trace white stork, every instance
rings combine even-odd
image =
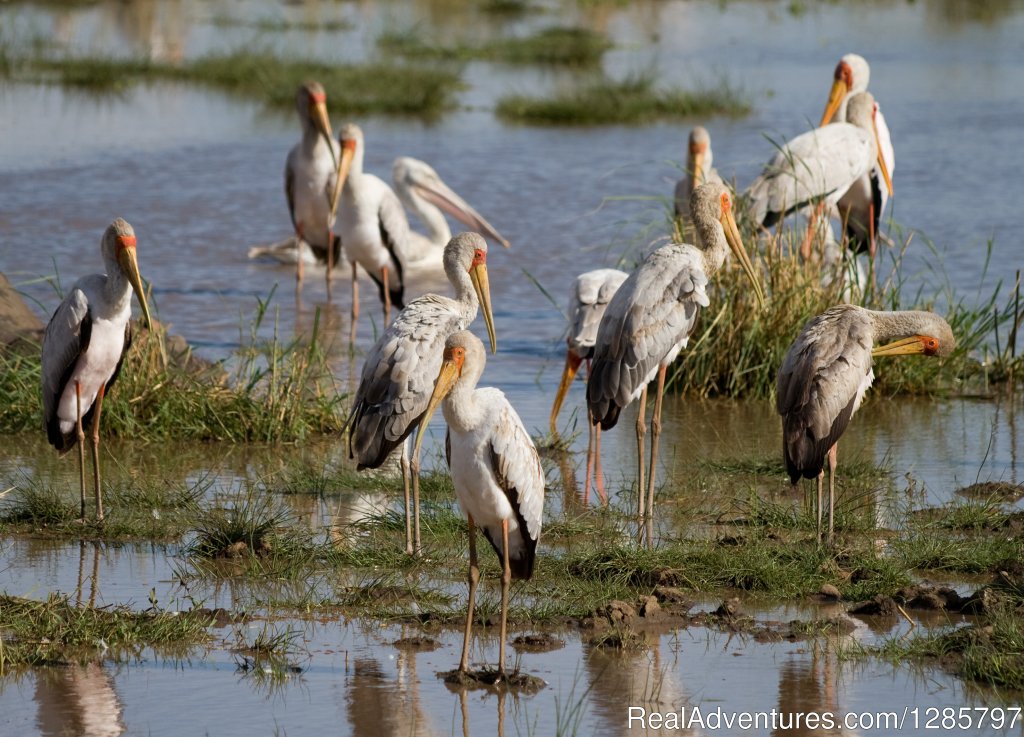
[[[638,514],[641,519],[653,518],[653,499],[661,422],[660,417],[666,370],[686,344],[695,327],[700,308],[710,305],[705,287],[710,276],[720,269],[730,248],[753,284],[759,303],[763,304],[763,294],[754,269],[744,249],[734,217],[732,199],[727,188],[719,184],[709,183],[696,188],[691,199],[691,212],[702,250],[688,244],[671,244],[655,250],[622,284],[612,298],[600,323],[587,388],[587,402],[594,422],[606,430],[615,426],[622,409],[639,397],[640,405],[636,426],[638,453]],[[658,382],[652,426],[649,484],[645,511],[644,466],[645,417],[647,386],[657,376]]]
[[[455,299],[433,294],[424,295],[410,302],[384,332],[369,352],[363,367],[351,414],[348,420],[350,456],[356,458],[359,469],[379,467],[397,446],[404,443],[419,423],[426,408],[441,361],[444,343],[448,336],[469,326],[481,307],[493,351],[496,346],[486,261],[487,242],[477,233],[462,233],[451,239],[444,251],[444,269],[455,290]],[[419,522],[419,455],[415,452],[410,463],[403,444],[402,465],[406,507],[406,547],[409,554],[418,554],[420,547]],[[413,501],[409,502],[409,471],[412,475]],[[415,516],[415,524],[410,517],[410,508]]]
[[[582,362],[586,360],[588,364],[588,374],[599,324],[612,297],[628,275],[618,269],[599,269],[579,274],[572,284],[569,302],[569,312],[570,326],[567,341],[566,361],[550,414],[550,428],[553,435],[557,433],[556,421],[565,397]],[[596,487],[603,504],[607,499],[604,491],[600,460],[600,427],[595,428],[588,410],[588,440],[585,491],[585,498],[589,499],[591,476],[596,476]]]
[[[677,182],[674,194],[674,211],[676,216],[688,220],[690,216],[690,199],[694,188],[708,182],[723,184],[723,180],[713,165],[713,155],[710,136],[707,130],[702,126],[695,126],[689,134],[685,175]]]
[[[362,131],[356,124],[348,123],[342,130],[340,136],[342,150],[338,186],[340,190],[339,228],[347,257],[350,261],[352,278],[352,334],[353,340],[359,312],[357,273],[356,264],[361,265],[378,286],[384,307],[384,325],[389,323],[392,303],[399,309],[404,307],[404,270],[409,257],[410,232],[407,218],[400,201],[392,189],[382,179],[363,171],[364,155],[364,139]]]
[[[876,250],[876,239],[879,221],[891,193],[891,180],[895,172],[895,158],[891,135],[877,101],[874,120],[880,153],[890,180],[890,186],[883,188],[881,168],[875,165],[869,173],[861,176],[837,202],[838,215],[845,220],[847,237],[855,252],[867,250],[872,260]],[[862,56],[853,53],[843,56],[835,68],[834,80],[820,125],[845,121],[848,102],[856,94],[867,91],[870,78],[870,67]]]
[[[829,309],[808,322],[787,352],[778,372],[776,407],[782,417],[784,458],[791,481],[795,487],[801,477],[817,479],[817,534],[821,540],[823,492],[823,468],[827,456],[829,470],[828,542],[832,540],[834,525],[834,479],[837,460],[837,443],[873,380],[872,357],[916,354],[947,356],[955,349],[955,340],[948,322],[933,313],[921,311],[887,312],[874,311],[851,305],[841,305]],[[876,349],[873,345],[893,341]]]
[[[301,285],[305,263],[312,261],[328,263],[328,286],[329,290],[330,269],[340,256],[340,240],[334,233],[334,208],[333,195],[337,179],[340,147],[334,140],[326,105],[326,94],[320,83],[309,81],[300,86],[296,96],[296,107],[302,127],[302,139],[289,151],[285,168],[285,192],[295,235],[294,240],[297,288]],[[272,249],[256,249],[255,255],[269,254],[280,260],[290,260]]]
[[[890,190],[891,181],[879,148],[873,97],[866,91],[851,97],[846,112],[847,122],[830,124],[805,133],[788,142],[768,163],[759,177],[752,183],[747,192],[754,222],[769,228],[791,212],[813,205],[823,204],[834,210],[842,196],[863,176],[870,173],[877,163]],[[801,249],[805,258],[810,255],[810,239],[806,239]]]
[[[106,269],[106,274],[90,274],[76,281],[52,316],[44,334],[42,348],[42,395],[45,427],[49,442],[63,455],[78,442],[80,470],[81,520],[85,520],[85,435],[83,427],[91,423],[96,517],[99,522],[104,518],[100,481],[99,447],[100,443],[100,423],[103,398],[118,376],[125,354],[131,344],[131,294],[133,289],[140,301],[147,330],[152,323],[137,263],[135,232],[130,224],[118,217],[103,233],[100,250]]]
[[[436,260],[440,262],[443,249],[452,236],[445,214],[450,215],[473,231],[506,248],[510,247],[509,243],[491,224],[460,196],[449,187],[429,164],[411,157],[398,157],[393,163],[392,178],[395,191],[406,208],[416,215],[427,231],[425,235],[410,230],[410,266],[419,266],[425,261]]]
[[[480,527],[497,554],[502,565],[498,675],[504,678],[507,618],[510,582],[514,579],[528,580],[532,576],[541,529],[545,487],[545,476],[537,451],[519,416],[500,390],[493,388],[476,388],[486,362],[485,350],[480,340],[467,330],[450,335],[445,344],[442,364],[436,378],[436,384],[423,418],[414,453],[418,454],[425,430],[436,407],[443,400],[443,412],[448,428],[446,439],[446,456],[459,504],[467,518],[469,541],[469,591],[463,649],[458,671],[467,671],[473,611],[479,575],[476,547],[476,528]]]

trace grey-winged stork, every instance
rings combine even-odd
[[[42,347],[42,397],[45,427],[49,441],[62,455],[78,444],[80,469],[81,519],[85,519],[85,426],[91,424],[92,452],[94,471],[94,491],[97,521],[104,518],[100,473],[100,421],[104,396],[118,376],[125,355],[131,343],[131,296],[133,290],[139,299],[147,329],[151,324],[149,310],[137,263],[137,241],[132,225],[119,218],[104,230],[100,247],[106,273],[85,275],[74,283],[52,316],[45,330]]]
[[[545,487],[545,476],[537,451],[519,416],[500,390],[493,388],[476,388],[487,360],[481,340],[467,330],[448,336],[443,353],[443,360],[416,441],[417,455],[426,428],[435,409],[443,401],[442,411],[447,424],[446,457],[460,507],[467,518],[469,541],[469,591],[463,648],[458,671],[467,671],[473,612],[479,573],[476,549],[476,527],[480,528],[496,552],[502,565],[498,674],[504,677],[507,618],[510,584],[513,579],[527,580],[532,576],[541,529]]]
[[[691,199],[691,215],[702,247],[685,244],[671,244],[655,250],[622,284],[611,300],[599,325],[587,388],[587,402],[594,422],[606,430],[615,425],[622,409],[638,398],[640,403],[636,426],[638,453],[638,517],[653,520],[653,500],[661,422],[660,417],[666,370],[686,344],[695,327],[700,309],[709,305],[706,287],[709,277],[721,268],[730,248],[752,283],[759,303],[763,304],[763,294],[754,268],[743,246],[734,217],[732,196],[722,184],[709,183],[696,188]],[[656,377],[658,381],[654,412],[651,424],[651,451],[649,481],[645,500],[644,477],[644,446],[647,385]],[[639,537],[644,537],[642,523]]]
[[[778,372],[776,407],[782,417],[784,458],[791,481],[795,487],[801,477],[817,479],[817,533],[820,541],[823,498],[823,468],[827,458],[829,468],[828,541],[832,540],[834,525],[834,483],[838,441],[874,379],[872,357],[916,354],[947,356],[956,346],[951,328],[943,318],[926,311],[879,312],[848,304],[833,307],[806,323],[784,358]]]
[[[557,433],[557,418],[566,395],[583,361],[588,362],[588,373],[600,322],[611,299],[628,274],[616,269],[598,269],[578,275],[571,286],[568,313],[570,323],[567,341],[566,361],[553,404],[549,421],[552,434]],[[606,500],[600,463],[600,426],[595,428],[588,411],[588,438],[585,491],[585,498],[589,499],[591,477],[596,476],[596,488],[603,504]]]
[[[444,270],[455,291],[455,299],[435,294],[424,295],[410,302],[383,333],[367,355],[348,422],[350,455],[356,459],[359,469],[379,467],[398,445],[403,444],[402,466],[406,506],[406,549],[411,554],[418,554],[420,547],[419,522],[419,455],[414,453],[410,463],[404,442],[418,426],[427,406],[442,359],[445,341],[449,335],[467,328],[481,309],[493,350],[497,350],[486,263],[487,243],[478,233],[461,233],[450,240],[444,251]],[[409,500],[410,472],[413,492],[412,505]],[[416,518],[410,519],[410,508]]]

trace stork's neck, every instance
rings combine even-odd
[[[106,279],[103,289],[105,301],[110,307],[113,314],[130,307],[132,287],[116,259],[105,259],[106,271]]]
[[[479,301],[471,279],[468,272],[460,265],[456,264],[446,270],[449,281],[453,285],[455,293],[455,299],[459,304],[464,317],[464,327],[468,326],[477,315],[479,308]]]
[[[713,218],[709,219],[705,217],[696,219],[695,224],[699,242],[698,246],[702,249],[702,263],[705,274],[710,277],[721,268],[725,261],[728,251],[728,246],[723,227],[719,221]]]
[[[935,314],[925,311],[899,311],[891,312],[866,310],[870,316],[874,343],[883,343],[909,337],[920,334],[926,331],[926,326],[937,321]]]
[[[476,388],[480,375],[480,370],[467,363],[464,367],[462,376],[458,380],[444,402],[442,409],[445,420],[449,427],[461,433],[471,432],[481,424],[484,418],[485,410],[483,404],[478,401],[478,394]]]
[[[414,186],[403,191],[403,200],[407,208],[411,210],[425,226],[429,240],[436,244],[444,245],[451,239],[452,235],[449,225],[441,210],[423,199],[416,191]]]

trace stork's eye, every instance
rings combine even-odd
[[[723,214],[731,209],[731,201],[727,192],[723,192],[720,197],[720,206]]]
[[[933,355],[938,352],[939,348],[939,341],[934,338],[927,338],[924,342],[924,346],[926,355]]]

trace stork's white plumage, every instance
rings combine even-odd
[[[618,269],[598,269],[578,275],[571,286],[568,310],[570,324],[567,342],[566,362],[553,404],[550,417],[550,429],[553,434],[557,432],[557,418],[565,397],[582,362],[592,357],[600,322],[611,299],[628,275]],[[595,428],[588,412],[588,423],[587,478],[585,484],[585,494],[588,499],[592,474],[596,476],[596,484],[602,502],[606,501],[600,464],[600,428]],[[597,468],[593,468],[595,460]]]
[[[917,354],[946,356],[955,348],[955,340],[948,322],[933,313],[920,311],[878,312],[851,305],[841,305],[830,309],[808,322],[787,352],[778,372],[776,407],[782,417],[785,462],[791,481],[795,486],[801,477],[817,479],[817,526],[820,539],[823,501],[822,475],[826,457],[829,465],[829,492],[828,537],[831,542],[834,524],[834,483],[837,443],[873,380],[872,357]],[[875,343],[895,341],[875,349]]]
[[[873,258],[876,248],[875,241],[880,217],[884,211],[890,195],[890,188],[883,185],[883,175],[877,164],[870,172],[861,176],[848,190],[837,204],[838,210],[836,214],[846,220],[846,235],[854,250],[859,253],[867,250]],[[845,121],[848,102],[855,95],[868,89],[871,68],[862,56],[850,53],[842,57],[835,69],[834,80],[820,125]],[[876,100],[875,119],[879,149],[890,180],[895,174],[895,156],[890,132],[883,114]]]
[[[42,395],[45,427],[49,442],[63,454],[79,443],[81,502],[81,518],[85,518],[84,426],[91,423],[97,520],[103,519],[99,463],[99,432],[102,403],[105,393],[117,378],[124,355],[131,343],[131,294],[134,289],[142,308],[146,326],[150,327],[150,315],[137,263],[135,234],[131,225],[119,217],[106,229],[101,240],[101,255],[107,272],[103,274],[90,274],[76,281],[54,313],[44,333],[42,349]]]
[[[709,132],[702,126],[697,126],[689,133],[685,175],[677,182],[674,195],[674,208],[676,216],[686,219],[690,218],[690,199],[694,189],[702,184],[710,182],[722,184],[722,179],[713,165],[713,155]]]
[[[335,187],[340,150],[338,143],[334,141],[326,106],[326,93],[318,82],[305,82],[296,93],[296,107],[302,127],[302,139],[289,151],[284,172],[286,197],[295,234],[295,255],[289,258],[284,254],[262,251],[255,255],[268,254],[278,259],[296,262],[296,277],[298,282],[302,282],[304,266],[310,260],[303,250],[303,241],[315,260],[336,263],[340,255],[340,241],[335,234],[332,213],[332,194]]]
[[[400,309],[404,307],[404,271],[409,258],[410,231],[406,214],[396,194],[382,179],[363,171],[365,149],[363,132],[357,125],[349,123],[342,130],[340,136],[342,147],[340,197],[338,230],[351,266],[353,298],[352,309],[352,324],[353,338],[359,311],[356,263],[361,265],[378,286],[384,308],[385,324],[389,323],[391,304]]]
[[[469,595],[464,643],[459,671],[468,670],[469,645],[476,588],[479,577],[474,530],[479,526],[493,547],[503,565],[499,663],[498,672],[504,674],[509,585],[512,579],[529,579],[532,575],[541,530],[545,485],[544,472],[536,449],[519,416],[500,390],[492,388],[476,388],[487,358],[481,341],[467,330],[450,335],[445,344],[443,359],[422,425],[425,430],[437,405],[443,401],[443,414],[448,425],[446,456],[459,504],[468,521],[470,548]],[[417,454],[424,436],[421,429],[416,442]]]
[[[753,182],[748,190],[753,218],[756,223],[769,228],[789,213],[817,203],[825,203],[833,208],[850,187],[879,162],[884,177],[888,183],[888,174],[879,155],[878,141],[873,122],[874,101],[869,92],[862,92],[852,97],[847,109],[847,122],[830,124],[805,133],[788,142],[766,165],[762,174]]]
[[[392,178],[395,191],[406,208],[417,216],[426,229],[426,235],[410,230],[409,239],[409,265],[413,268],[423,268],[429,261],[436,261],[440,265],[443,248],[451,238],[451,232],[444,213],[452,216],[471,230],[506,248],[511,244],[481,215],[460,196],[449,187],[429,164],[411,157],[399,157],[393,163]]]
[[[356,459],[359,469],[379,467],[398,445],[403,444],[419,423],[428,403],[441,362],[444,344],[449,335],[468,327],[481,307],[493,350],[496,346],[486,262],[487,242],[477,233],[463,233],[454,237],[444,249],[445,271],[455,291],[455,299],[433,294],[424,295],[410,302],[384,332],[367,355],[348,422],[350,455]],[[418,494],[419,456],[414,454],[410,465],[403,451],[403,475],[406,479],[407,551],[416,554],[419,549]],[[413,500],[410,507],[408,473],[412,473]],[[415,524],[409,517],[410,508],[415,515]]]
[[[723,185],[711,183],[697,187],[691,199],[691,211],[702,249],[686,244],[672,244],[654,251],[622,284],[609,303],[599,327],[587,390],[587,399],[594,423],[607,430],[615,425],[622,409],[639,397],[640,407],[636,426],[638,451],[638,513],[641,518],[652,517],[662,397],[666,370],[686,344],[695,326],[699,310],[710,303],[705,288],[709,278],[721,267],[730,248],[752,283],[759,301],[763,303],[763,295],[755,271],[744,249],[732,211],[732,197]],[[656,376],[658,384],[652,427],[651,466],[645,506],[644,465],[645,408],[647,386]]]

